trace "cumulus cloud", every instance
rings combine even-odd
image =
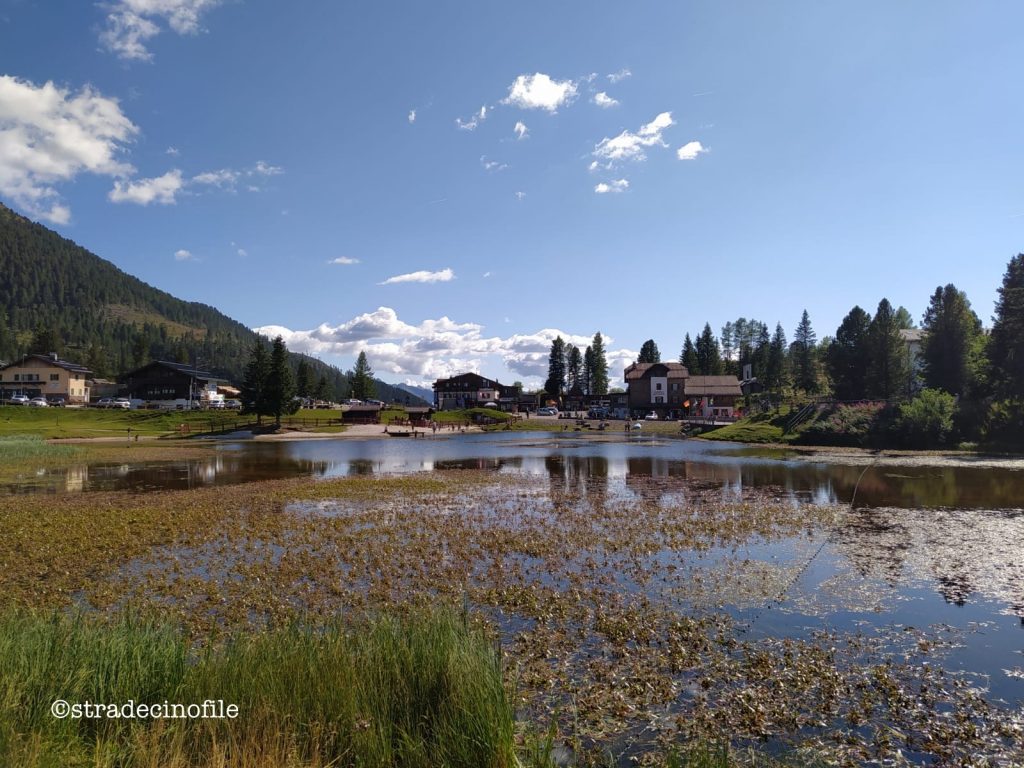
[[[517,140],[522,140],[528,137],[529,130],[525,123],[521,121],[517,121],[515,125],[513,130],[516,135]]]
[[[508,96],[501,102],[524,109],[543,109],[552,114],[560,107],[569,104],[576,98],[578,90],[576,83],[571,80],[558,81],[543,73],[536,73],[531,75],[519,75],[509,88]]]
[[[134,169],[120,157],[126,146],[139,130],[123,113],[116,99],[105,97],[89,86],[75,93],[48,82],[39,86],[29,81],[2,74],[0,78],[0,192],[28,214],[60,224],[70,221],[70,209],[59,200],[58,185],[85,173],[118,177],[129,175]]]
[[[624,68],[617,72],[607,75],[607,79],[613,84],[617,83],[632,76],[632,72],[627,68]]]
[[[595,193],[600,194],[606,194],[611,192],[616,193],[624,191],[629,188],[629,181],[623,178],[606,183],[602,182],[597,184],[594,189]]]
[[[699,141],[691,141],[677,149],[677,157],[681,160],[691,160],[708,151]]]
[[[192,183],[203,185],[209,185],[223,188],[228,187],[233,187],[237,182],[239,176],[239,172],[228,169],[220,169],[220,170],[201,173],[192,178]]]
[[[522,191],[516,191],[514,194],[517,200],[521,202],[523,200],[527,197],[526,193]]]
[[[447,282],[453,280],[455,277],[453,270],[448,268],[434,272],[423,270],[399,275],[388,278],[379,284],[384,285],[406,283],[426,283]]]
[[[107,13],[106,26],[100,34],[100,41],[107,49],[124,60],[152,61],[152,54],[146,46],[147,42],[161,32],[161,22],[179,34],[196,34],[201,31],[200,18],[207,11],[220,4],[223,0],[117,0],[106,5]]]
[[[598,92],[592,99],[593,103],[602,108],[611,108],[619,105],[619,101],[611,97],[605,92]]]
[[[119,203],[128,202],[145,206],[154,203],[167,205],[176,203],[176,196],[185,185],[180,170],[175,169],[158,177],[135,180],[116,180],[113,189],[108,193],[108,197],[112,202]]]
[[[342,256],[331,260],[327,262],[328,264],[341,265],[352,265],[360,263],[360,260],[357,258]]]
[[[166,154],[172,156],[176,156],[180,155],[180,150],[173,146],[169,146],[165,151]]]
[[[646,159],[646,149],[657,146],[667,147],[662,137],[663,131],[675,124],[671,116],[671,112],[662,112],[650,122],[641,126],[636,133],[626,130],[614,138],[604,138],[596,145],[592,154],[597,160],[590,165],[592,171],[602,165],[608,169],[623,161],[641,161]]]
[[[410,124],[415,123],[417,116],[417,112],[414,108],[408,112],[407,119]]]
[[[183,261],[196,260],[193,254],[189,251],[185,249],[180,249],[174,253],[174,259],[177,261]]]
[[[481,369],[487,360],[499,360],[517,377],[539,379],[546,375],[551,343],[559,335],[567,342],[583,348],[591,342],[591,336],[574,334],[558,329],[543,329],[534,333],[484,337],[484,325],[473,323],[458,323],[447,317],[413,324],[402,321],[390,307],[381,307],[335,326],[323,324],[313,330],[292,330],[284,326],[268,325],[254,330],[272,337],[281,335],[291,350],[314,355],[355,355],[364,350],[377,372],[405,376],[419,384],[429,384],[433,379]],[[619,376],[625,364],[636,359],[635,350],[610,350],[607,355],[612,377]],[[605,336],[606,344],[611,345],[614,339]]]
[[[481,164],[485,170],[495,172],[504,170],[508,168],[507,164],[498,161],[488,160],[486,156],[481,156],[480,160]]]

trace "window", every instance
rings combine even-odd
[[[19,382],[20,380],[20,374],[14,374],[14,380],[15,382]]]
[[[655,403],[663,403],[664,401],[663,397],[659,396],[658,396],[656,397],[655,398]]]
[[[60,376],[56,373],[51,373],[49,377],[50,382],[54,382],[59,381]]]
[[[661,389],[662,391],[662,383],[658,382],[655,386],[656,390],[660,391]]]

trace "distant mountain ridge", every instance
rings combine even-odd
[[[433,403],[434,397],[433,390],[423,387],[405,384],[397,384],[396,387],[405,391],[429,403]]]
[[[0,205],[0,359],[10,360],[28,352],[34,335],[46,331],[62,348],[41,351],[55,352],[89,367],[99,377],[111,377],[154,359],[198,362],[207,370],[239,383],[257,333],[211,306],[197,302],[184,301],[146,283],[55,232]],[[346,372],[309,356],[291,353],[293,368],[304,358],[313,369],[316,379],[327,378],[329,396],[340,400],[350,395],[350,377]],[[418,395],[376,379],[377,398],[417,404]]]

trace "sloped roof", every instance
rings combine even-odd
[[[687,379],[684,386],[685,396],[742,396],[742,391],[739,380],[734,375],[717,375],[713,376],[692,376]]]
[[[191,365],[168,361],[153,361],[149,363],[129,372],[123,374],[119,377],[123,379],[136,374],[150,367],[158,366],[170,369],[174,371],[194,378],[200,380],[216,382],[225,382],[228,380],[218,377],[207,371],[197,369]]]
[[[4,369],[23,365],[29,360],[37,360],[52,366],[61,368],[74,373],[92,373],[92,371],[84,366],[44,354],[28,354],[21,358],[1,367]]]
[[[652,368],[659,367],[665,367],[668,378],[686,378],[689,374],[685,366],[677,362],[663,362],[661,363],[634,363],[627,367],[624,372],[624,377],[627,382],[642,379]]]

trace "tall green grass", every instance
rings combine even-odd
[[[0,766],[209,766],[455,766],[500,768],[517,765],[513,740],[514,718],[496,653],[486,638],[446,611],[401,619],[385,618],[349,629],[337,624],[315,631],[296,626],[242,637],[190,659],[188,639],[168,625],[127,617],[105,623],[79,618],[8,615],[0,619]],[[177,720],[55,719],[49,709],[55,698],[73,702],[199,703],[218,698],[239,707],[237,719]]]
[[[0,436],[0,462],[7,462],[32,459],[66,458],[74,456],[79,450],[73,446],[50,444],[39,435],[10,435],[8,436]]]

